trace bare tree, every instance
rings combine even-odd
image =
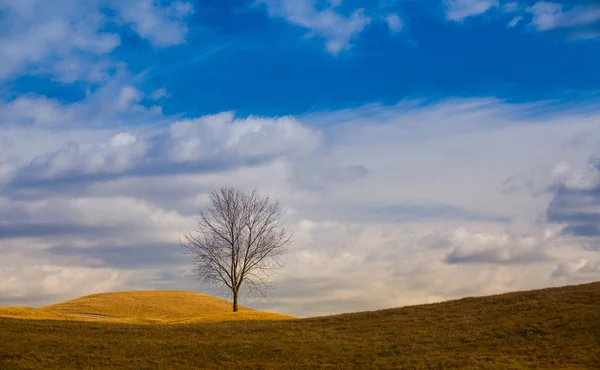
[[[228,186],[210,191],[210,206],[200,212],[196,232],[185,235],[180,244],[184,249],[184,253],[192,255],[194,267],[192,271],[202,283],[226,287],[233,298],[233,312],[238,311],[238,297],[243,283],[251,295],[266,296],[267,289],[271,287],[268,281],[272,271],[283,266],[280,257],[287,252],[291,237],[280,220],[281,207],[278,201],[273,202],[267,197],[260,196],[255,189],[250,194],[233,187]]]

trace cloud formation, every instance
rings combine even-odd
[[[540,31],[545,31],[560,28],[573,28],[591,25],[600,21],[600,6],[588,5],[581,5],[572,7],[568,10],[564,10],[565,6],[559,3],[541,1],[534,4],[529,11],[533,15],[532,24]]]
[[[442,0],[447,20],[461,22],[469,18],[477,17],[495,11],[494,17],[511,17],[507,24],[507,28],[514,28],[520,24],[525,24],[539,32],[558,31],[562,30],[567,33],[568,37],[573,40],[592,39],[597,38],[600,33],[598,29],[600,22],[600,7],[592,3],[581,1],[570,2],[548,1],[537,1],[532,3],[524,1],[510,1],[502,3],[497,0]]]
[[[163,174],[192,173],[203,169],[211,171],[228,170],[237,166],[263,162],[275,158],[292,158],[308,154],[320,146],[322,141],[321,134],[317,131],[301,124],[293,118],[285,117],[274,119],[249,117],[244,119],[236,119],[231,111],[220,114],[202,117],[198,119],[172,122],[167,128],[148,133],[118,132],[107,138],[105,142],[81,143],[70,141],[63,144],[56,150],[34,156],[28,163],[21,161],[10,167],[7,162],[3,171],[4,183],[16,189],[31,185],[69,181],[84,181],[88,179],[104,180],[126,175],[154,176]],[[345,177],[341,171],[337,176]]]
[[[499,6],[498,0],[443,0],[443,6],[444,4],[447,19],[454,21],[462,21],[470,17],[478,16],[485,13],[492,8]]]
[[[265,0],[260,0],[259,3],[264,4],[267,8],[268,12],[270,16],[284,19],[289,23],[307,30],[307,37],[317,36],[325,40],[325,49],[333,55],[337,55],[341,52],[350,49],[352,40],[360,34],[365,27],[371,22],[371,18],[365,15],[364,9],[360,8],[353,10],[350,14],[346,15],[337,9],[337,2],[335,2],[325,9],[318,9],[315,2],[310,0],[285,0],[281,1]]]
[[[193,12],[193,7],[187,2],[176,1],[168,5],[162,5],[158,2],[147,0],[128,1],[94,0],[84,2],[75,0],[58,0],[51,3],[43,0],[21,0],[0,2],[0,15],[3,25],[0,31],[0,42],[3,46],[0,52],[0,79],[10,78],[23,73],[31,73],[49,75],[62,82],[71,83],[77,81],[84,81],[98,83],[109,77],[118,65],[106,56],[121,44],[121,37],[117,31],[108,26],[119,23],[122,27],[130,27],[140,37],[148,40],[158,47],[180,44],[185,41],[187,27],[182,20]],[[106,12],[107,8],[114,12]]]
[[[190,2],[174,1],[170,3],[163,3],[150,0],[138,0],[136,1],[113,1],[109,4],[118,10],[119,17],[119,21],[130,26],[137,34],[153,43],[155,46],[170,46],[180,44],[184,42],[188,32],[188,27],[184,21],[187,16],[191,15],[195,10]]]
[[[101,31],[107,21],[106,16],[100,11],[97,0],[84,3],[71,0],[60,0],[51,4],[47,2],[38,0],[15,1],[1,2],[0,8],[2,12],[3,28],[0,38],[3,47],[0,53],[0,78],[6,78],[22,71],[27,68],[32,68],[55,75],[60,80],[70,80],[69,73],[75,73],[74,69],[81,69],[88,68],[77,65],[72,68],[66,68],[65,63],[57,65],[41,63],[48,61],[67,60],[74,65],[78,59],[76,55],[81,54],[88,58],[104,54],[111,51],[120,44],[120,37],[115,33]],[[94,73],[86,73],[92,78],[100,72]]]
[[[403,30],[404,26],[404,23],[400,17],[396,14],[393,13],[386,16],[385,19],[389,29],[392,34],[395,34]]]
[[[143,288],[198,289],[188,275],[188,262],[180,256],[176,241],[183,233],[193,229],[195,214],[207,201],[209,187],[225,183],[258,189],[280,199],[285,208],[285,220],[294,234],[293,252],[286,257],[287,267],[276,276],[277,289],[269,301],[249,301],[253,306],[299,315],[310,315],[438,301],[455,297],[546,286],[596,277],[598,235],[589,229],[572,231],[574,226],[591,224],[579,216],[596,201],[596,173],[590,162],[596,147],[593,141],[566,146],[585,131],[588,138],[596,134],[600,115],[578,115],[576,111],[532,123],[529,118],[532,106],[511,105],[495,99],[462,99],[427,103],[409,100],[393,106],[374,105],[297,117],[237,117],[231,112],[173,121],[167,125],[141,129],[62,126],[62,134],[49,137],[47,129],[11,124],[3,134],[3,142],[12,144],[0,150],[0,162],[11,167],[0,191],[0,251],[4,301],[13,304],[39,304],[105,290]],[[119,117],[107,110],[105,122],[119,122]],[[44,136],[44,145],[30,147],[22,143],[34,142]],[[73,107],[57,103],[57,110],[68,111]],[[577,267],[577,258],[585,259],[587,268]],[[28,265],[27,271],[10,267]],[[85,107],[92,101],[75,103]],[[397,290],[389,295],[389,286]]]
[[[563,106],[559,102],[513,103],[492,97],[404,99],[396,104],[368,104],[298,115],[249,114],[214,108],[210,99],[203,103],[209,114],[183,103],[187,99],[241,86],[217,79],[199,87],[186,74],[159,76],[163,62],[197,56],[196,43],[183,50],[182,44],[196,36],[189,20],[203,22],[202,10],[182,1],[58,0],[51,4],[38,0],[0,2],[0,40],[5,47],[0,54],[0,157],[0,304],[39,305],[102,291],[133,289],[202,289],[188,276],[190,264],[178,251],[177,238],[194,228],[196,211],[207,204],[210,187],[226,183],[259,190],[281,200],[285,221],[295,236],[292,251],[286,258],[287,267],[274,277],[279,287],[268,301],[248,301],[252,306],[297,315],[315,315],[437,301],[445,299],[600,279],[599,184],[598,149],[600,110],[595,100]],[[365,45],[378,31],[398,48],[397,39],[410,31],[412,8],[403,2],[276,1],[261,1],[262,21],[300,32],[334,56]],[[592,5],[457,0],[417,6],[435,6],[439,27],[477,26],[476,17],[494,22],[506,33],[505,26],[557,35],[595,35],[597,23]],[[143,62],[119,60],[128,46]],[[194,92],[170,91],[189,82]],[[210,50],[248,51],[220,45]],[[207,63],[198,74],[214,74]],[[325,55],[327,63],[341,62]],[[172,94],[178,104],[168,105]],[[192,57],[186,68],[199,61]]]

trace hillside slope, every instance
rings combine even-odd
[[[361,368],[426,369],[431,368],[492,369],[600,369],[600,283],[580,285],[457,300],[443,303],[288,321],[246,321],[185,325],[128,325],[81,322],[0,319],[0,369],[42,368],[197,368],[252,369]]]
[[[28,307],[0,307],[0,317],[17,318],[29,319],[48,320],[69,320],[70,316],[57,313],[49,311],[43,311],[39,309]]]
[[[23,307],[0,307],[0,316],[16,318],[33,319],[75,320],[129,323],[184,323],[241,320],[271,320],[292,319],[292,317],[254,310],[242,306],[237,313],[231,312],[231,302],[206,294],[182,291],[130,291],[94,294],[68,301],[43,307],[38,309]]]

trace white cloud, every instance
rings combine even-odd
[[[449,246],[453,247],[452,251],[446,256],[446,262],[454,264],[476,263],[483,264],[526,264],[544,262],[550,259],[548,252],[552,246],[552,242],[556,239],[557,231],[549,229],[540,231],[539,235],[529,234],[522,236],[509,233],[494,234],[480,233],[471,233],[463,228],[459,228],[450,235],[447,242]]]
[[[103,132],[95,138],[89,138],[80,143],[64,137],[62,143],[55,143],[53,151],[46,147],[47,152],[35,152],[21,159],[19,166],[11,166],[5,177],[17,175],[29,181],[45,180],[74,176],[104,174],[121,174],[131,171],[143,171],[151,173],[161,173],[176,170],[180,164],[179,171],[194,171],[194,167],[186,170],[184,166],[193,165],[215,166],[224,169],[248,163],[282,157],[293,158],[311,153],[322,145],[323,138],[320,132],[301,124],[293,118],[285,117],[274,119],[250,117],[242,119],[235,118],[232,112],[206,116],[198,119],[172,122],[166,130],[159,130],[147,132],[115,132],[115,129]],[[120,111],[128,109],[141,97],[139,91],[131,87],[124,87],[116,101],[116,109]],[[10,139],[18,144],[32,139],[21,136],[16,136]],[[115,119],[112,111],[108,109],[105,119]],[[85,111],[85,105],[78,105],[76,109]],[[69,107],[60,107],[69,111]]]
[[[121,21],[128,24],[142,37],[149,40],[156,46],[168,46],[180,44],[184,42],[188,32],[188,28],[184,21],[185,17],[193,13],[193,8],[191,4],[187,2],[176,1],[167,6],[160,5],[160,3],[152,0],[137,0],[135,1],[112,1],[111,4],[118,9]]]
[[[73,107],[69,107],[62,105],[59,101],[39,96],[21,96],[4,106],[0,105],[0,112],[2,112],[2,117],[0,123],[8,124],[14,122],[27,123],[37,125],[56,125],[69,123],[73,120],[75,113]]]
[[[227,160],[238,158],[258,158],[268,156],[278,156],[284,154],[305,154],[310,152],[320,145],[321,138],[318,132],[302,125],[293,118],[283,117],[276,120],[250,117],[246,119],[235,119],[232,112],[227,112],[216,115],[206,116],[196,120],[181,121],[173,123],[169,129],[168,149],[166,154],[169,159],[175,162],[196,162],[211,158],[221,158]]]
[[[600,7],[596,5],[582,2],[575,2],[574,4],[548,1],[538,1],[530,5],[525,2],[510,1],[502,4],[497,0],[443,0],[442,4],[445,9],[446,18],[453,21],[460,22],[470,17],[480,16],[495,8],[499,8],[503,13],[512,15],[512,19],[507,23],[506,28],[514,28],[525,20],[539,32],[560,29],[570,30],[570,34],[567,38],[573,40],[586,40],[599,38],[597,27],[600,22]]]
[[[502,8],[504,12],[508,13],[512,13],[517,11],[521,8],[520,7],[518,2],[510,2],[503,4]]]
[[[540,31],[552,29],[557,27],[558,21],[562,14],[562,5],[557,3],[545,2],[538,2],[531,7],[530,11],[533,15],[533,19],[532,22],[536,27]]]
[[[513,18],[507,25],[508,28],[513,28],[524,18],[520,16],[517,16]]]
[[[15,99],[4,104],[0,103],[0,124],[6,127],[11,126],[31,125],[42,126],[93,126],[97,124],[104,125],[109,121],[113,127],[123,122],[130,124],[137,122],[150,123],[160,121],[162,113],[159,105],[145,106],[142,101],[146,94],[128,82],[136,80],[123,72],[107,80],[93,92],[89,93],[81,100],[70,104],[64,104],[58,100],[36,95],[22,95]]]
[[[328,8],[321,10],[316,9],[314,2],[309,0],[285,0],[281,1],[267,0],[259,0],[259,3],[266,5],[268,12],[271,17],[283,18],[289,23],[303,28],[308,31],[308,36],[319,36],[325,40],[326,50],[333,55],[337,55],[342,51],[349,50],[352,46],[351,41],[359,35],[362,31],[371,21],[370,17],[366,16],[363,9],[357,9],[348,15],[340,14],[335,8],[335,4]]]
[[[548,164],[532,169],[528,172],[516,174],[508,178],[503,185],[503,191],[506,193],[512,193],[525,190],[533,196],[550,193],[559,188],[570,190],[580,191],[592,190],[600,185],[600,174],[595,161],[591,161],[589,157],[583,156],[575,156],[570,161],[562,160],[553,164]]]
[[[386,21],[389,29],[392,34],[398,33],[398,32],[402,31],[404,27],[404,23],[400,17],[396,14],[390,14],[385,17]]]
[[[0,79],[11,78],[24,73],[48,75],[62,82],[71,83],[77,81],[100,83],[109,78],[118,66],[108,55],[122,42],[117,32],[105,30],[107,25],[116,23],[111,12],[104,12],[108,8],[115,10],[121,26],[129,26],[139,35],[160,47],[184,43],[188,30],[184,20],[193,10],[189,3],[176,1],[166,7],[152,0],[140,0],[124,1],[102,0],[79,1],[75,0],[58,0],[50,2],[41,0],[20,0],[1,3],[3,25],[0,35]]]
[[[108,142],[96,145],[80,145],[76,143],[69,143],[56,152],[34,158],[27,169],[34,172],[42,178],[51,178],[66,174],[77,173],[85,174],[120,173],[132,168],[142,160],[147,150],[147,144],[140,138],[128,133],[121,133],[111,138]]]
[[[159,89],[153,90],[150,96],[151,99],[155,100],[159,100],[165,98],[167,98],[171,95],[163,88]]]
[[[564,6],[558,3],[541,1],[536,3],[528,10],[533,15],[532,23],[538,31],[545,31],[560,28],[570,28],[586,26],[600,21],[600,7],[593,5],[586,5],[576,6],[569,10],[564,11]]]
[[[316,315],[382,308],[439,301],[457,297],[492,294],[521,289],[530,289],[556,284],[551,277],[556,262],[543,255],[547,251],[560,258],[573,258],[567,254],[573,250],[568,246],[557,244],[547,248],[543,234],[512,234],[501,229],[475,224],[470,226],[486,231],[474,234],[444,223],[428,223],[401,225],[385,223],[370,226],[335,222],[312,222],[304,220],[295,225],[294,234],[298,236],[292,254],[286,257],[287,269],[278,280],[278,289],[271,300],[263,306],[301,315]],[[455,253],[456,243],[464,243],[462,248],[470,248],[470,262],[446,263],[448,254]],[[499,246],[507,240],[519,241],[524,251],[512,246]],[[444,243],[432,244],[432,233],[441,237]],[[588,280],[599,275],[587,275]]]
[[[561,162],[556,165],[552,172],[553,184],[558,185],[562,185],[569,189],[576,189],[580,190],[593,189],[600,185],[600,173],[598,169],[595,165],[588,163],[574,167],[565,162]]]
[[[108,53],[120,44],[119,36],[113,33],[102,31],[106,19],[97,6],[99,1],[93,1],[84,3],[74,0],[59,0],[51,3],[39,0],[23,0],[3,3],[3,27],[5,32],[0,35],[0,42],[3,46],[0,50],[0,78],[5,78],[22,72],[27,68],[58,74],[59,79],[69,79],[65,76],[73,72],[65,71],[64,63],[55,70],[53,64],[58,59],[67,59],[74,63],[78,59],[74,56],[80,53],[95,55]],[[81,68],[73,66],[69,69]]]
[[[553,277],[566,280],[564,281],[572,284],[582,281],[586,281],[590,278],[596,277],[600,272],[600,259],[590,260],[586,258],[581,258],[580,260],[557,263],[553,272]]]
[[[73,267],[48,264],[38,260],[32,265],[22,265],[18,268],[10,267],[5,265],[0,268],[0,289],[2,293],[3,300],[28,298],[37,296],[43,303],[49,295],[52,299],[46,303],[55,303],[54,299],[62,297],[76,297],[78,293],[83,295],[89,292],[100,292],[113,291],[121,285],[123,277],[133,274],[113,269],[87,267]],[[25,261],[18,259],[19,264],[33,261]]]
[[[285,222],[293,231],[295,240],[285,268],[276,277],[278,287],[268,302],[253,302],[252,306],[301,315],[322,314],[436,301],[468,295],[490,294],[600,278],[596,270],[597,252],[575,237],[560,233],[562,225],[543,220],[555,195],[550,192],[533,198],[526,186],[545,188],[555,184],[585,191],[595,184],[593,168],[584,166],[597,148],[596,140],[572,141],[580,137],[599,137],[597,108],[587,107],[585,116],[575,110],[547,116],[533,114],[544,106],[507,104],[495,99],[457,99],[428,104],[410,100],[394,106],[372,105],[355,109],[294,117],[269,118],[259,117],[236,118],[231,112],[149,127],[141,131],[62,126],[60,134],[41,128],[10,127],[1,134],[0,160],[9,168],[0,195],[1,218],[0,242],[0,270],[8,284],[0,285],[0,291],[13,305],[47,302],[108,289],[145,288],[196,289],[195,282],[181,277],[189,262],[178,258],[177,238],[193,228],[195,212],[207,202],[208,187],[225,183],[258,189],[279,198],[285,208]],[[512,176],[534,172],[545,173],[514,180],[503,188],[503,183]],[[568,267],[580,259],[586,259],[588,268]],[[22,265],[33,266],[31,272],[9,268]],[[233,160],[234,166],[207,164]],[[35,175],[44,174],[50,182],[37,180]],[[121,89],[113,89],[113,104]],[[576,200],[593,207],[581,197]],[[106,122],[119,119],[109,115]],[[577,210],[586,209],[570,203]]]
[[[142,98],[142,94],[139,90],[132,86],[125,86],[121,89],[120,94],[116,102],[117,109],[121,111],[129,109],[133,105],[140,102]]]
[[[114,72],[115,66],[108,60],[102,60],[91,62],[84,57],[72,55],[67,58],[58,61],[52,64],[50,71],[58,81],[69,84],[79,81],[86,81],[95,84],[99,84],[110,79]]]
[[[46,73],[63,82],[88,81],[100,86],[72,105],[38,95],[25,95],[0,105],[0,301],[15,304],[41,304],[112,289],[197,287],[181,277],[188,263],[177,258],[177,238],[194,227],[194,213],[207,202],[207,188],[224,183],[257,188],[280,199],[285,208],[285,219],[296,239],[286,267],[276,279],[280,285],[271,302],[255,304],[300,316],[404,305],[600,278],[596,224],[597,208],[598,167],[588,159],[598,149],[595,140],[576,141],[580,137],[598,138],[600,118],[597,107],[589,107],[586,116],[570,110],[530,119],[541,106],[508,104],[496,99],[458,99],[426,104],[421,101],[406,101],[394,106],[375,105],[298,117],[237,117],[230,112],[177,121],[162,116],[160,105],[148,106],[148,100],[159,101],[168,94],[163,88],[145,93],[126,72],[107,57],[121,41],[104,27],[113,17],[99,10],[106,5],[115,10],[121,26],[127,26],[157,47],[184,43],[188,31],[185,21],[193,10],[189,3],[175,2],[168,6],[150,0],[123,2],[59,0],[52,3],[27,0],[0,3],[11,19],[0,39],[0,79],[27,73]],[[372,19],[361,9],[348,10],[337,0],[320,9],[312,1],[266,1],[267,12],[325,40],[327,50],[335,55],[349,48]],[[589,26],[598,19],[594,7],[570,9],[539,3],[531,9],[537,30]],[[448,19],[458,21],[485,13],[500,4],[491,0],[449,0],[445,3]],[[404,24],[398,14],[384,12],[390,32],[399,32]],[[522,11],[516,2],[501,7],[507,14]],[[595,35],[593,30],[581,29],[579,35]],[[511,23],[522,21],[518,13]]]
[[[16,168],[8,163],[2,162],[0,160],[0,185],[4,183],[6,183],[12,180],[15,169]]]
[[[498,0],[443,0],[447,19],[458,22],[470,17],[478,16],[485,13],[491,9],[499,6]]]

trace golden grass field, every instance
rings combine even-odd
[[[129,292],[119,292],[95,294],[68,301],[39,308],[19,307],[0,307],[0,317],[4,317],[24,319],[92,321],[119,323],[139,323],[172,324],[227,321],[236,320],[288,320],[294,317],[279,314],[259,311],[244,307],[239,307],[239,312],[233,313],[231,303],[225,300],[212,296],[200,293],[180,291],[131,291]]]
[[[100,295],[40,309],[14,308],[9,312],[22,318],[0,318],[0,369],[196,369],[200,368],[243,369],[388,369],[600,369],[600,283],[579,285],[456,300],[442,303],[304,319],[255,321],[202,322],[181,318],[189,314],[197,315],[192,305],[175,310],[169,308],[167,302],[144,302],[138,292],[128,293],[129,306],[113,307]],[[102,314],[131,315],[138,323],[59,320],[58,314],[82,307]],[[239,317],[258,311],[243,310]],[[51,315],[52,320],[39,320],[44,315]],[[150,318],[157,323],[139,323]],[[119,296],[106,295],[117,302]],[[216,308],[210,316],[228,315],[216,313]],[[152,297],[152,293],[145,293],[144,298]],[[155,292],[159,298],[164,292]],[[34,316],[37,320],[23,319]]]

